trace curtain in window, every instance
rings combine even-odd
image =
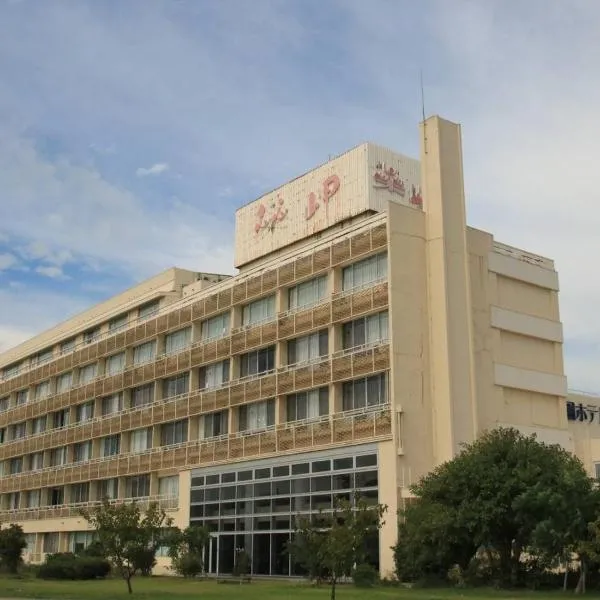
[[[275,316],[275,296],[273,295],[253,302],[243,307],[243,325],[250,325],[264,321]]]
[[[68,391],[72,386],[72,381],[73,379],[72,372],[69,372],[62,375],[57,378],[57,393],[62,393]]]
[[[289,289],[288,294],[288,305],[290,310],[300,309],[305,307],[309,307],[317,303],[325,297],[327,280],[325,275],[302,283]]]
[[[29,394],[27,390],[21,390],[17,392],[16,405],[21,405],[27,403]]]
[[[50,387],[50,386],[48,381],[40,383],[36,388],[35,395],[36,400],[39,400],[45,398],[49,395]]]
[[[239,420],[239,427],[240,431],[254,431],[263,429],[274,424],[274,401],[270,400],[268,401],[258,402],[240,407]]]
[[[40,506],[41,492],[38,488],[37,490],[30,490],[27,494],[27,508],[35,508]]]
[[[66,464],[67,450],[66,446],[61,448],[57,448],[52,450],[51,457],[51,466],[58,466]]]
[[[219,387],[229,380],[229,361],[228,360],[206,366],[201,372],[200,375],[200,387],[209,389]]]
[[[102,415],[105,416],[118,412],[122,409],[122,393],[117,393],[102,399]]]
[[[74,445],[73,462],[79,462],[88,461],[91,459],[92,451],[92,441],[79,443]]]
[[[125,359],[126,357],[124,352],[123,352],[116,355],[114,355],[108,358],[106,364],[106,371],[107,375],[113,375],[117,374],[121,372],[125,369]]]
[[[159,495],[164,497],[175,498],[179,497],[179,476],[171,476],[169,477],[164,477],[159,479]]]
[[[343,410],[351,410],[387,403],[387,378],[384,372],[373,376],[344,383],[342,389],[342,396]]]
[[[387,275],[387,253],[382,253],[357,262],[343,269],[342,281],[343,289],[347,290],[363,286],[381,279]]]
[[[109,322],[109,333],[115,333],[123,329],[127,326],[128,320],[128,315],[124,315],[114,319]]]
[[[159,300],[155,300],[157,301],[150,302],[142,306],[138,310],[138,320],[145,320],[157,314],[159,310]]]
[[[39,452],[31,455],[30,462],[30,467],[32,471],[39,470],[43,468],[43,452]]]
[[[88,402],[77,406],[76,411],[76,421],[79,422],[90,420],[93,418],[94,402]]]
[[[172,354],[180,351],[190,345],[191,337],[191,328],[187,328],[173,333],[166,336],[165,343],[165,350],[166,354]]]
[[[79,372],[79,384],[85,384],[93,380],[97,375],[97,365],[98,364],[94,363],[81,368]]]
[[[105,498],[112,499],[116,499],[118,496],[118,479],[113,478],[111,479],[102,480],[99,482],[98,495],[98,499],[101,500]]]
[[[141,386],[137,387],[132,390],[131,402],[131,408],[135,408],[147,405],[153,402],[154,398],[154,383]]]
[[[203,322],[201,328],[201,336],[203,340],[223,337],[228,334],[230,327],[230,313],[225,313],[211,318]]]
[[[131,434],[130,451],[135,453],[136,452],[142,452],[146,450],[151,447],[151,431],[149,428],[145,428],[132,431]]]
[[[149,496],[150,490],[150,479],[149,475],[141,475],[139,476],[134,476],[126,478],[126,497],[132,498]]]
[[[163,381],[163,398],[169,398],[174,397],[185,393],[189,391],[189,373],[170,378]]]
[[[102,457],[113,456],[119,454],[120,448],[120,437],[118,434],[103,438],[102,443]]]
[[[133,360],[134,364],[142,364],[150,361],[154,359],[156,345],[155,341],[151,341],[140,345],[134,348],[134,353]]]
[[[228,411],[221,411],[205,415],[201,417],[202,421],[199,429],[200,439],[210,438],[226,434],[228,431]]]

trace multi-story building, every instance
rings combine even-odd
[[[557,274],[551,260],[497,242],[492,235],[466,225],[460,127],[433,116],[422,124],[420,162],[368,143],[357,147],[238,210],[236,215],[235,276],[202,274],[172,269],[67,321],[0,356],[0,460],[2,464],[0,522],[20,522],[29,537],[28,558],[40,561],[46,552],[74,550],[90,541],[90,534],[77,509],[103,499],[159,501],[179,525],[205,523],[214,534],[206,559],[210,573],[231,571],[235,548],[243,547],[251,554],[253,573],[287,575],[299,572],[283,551],[297,515],[330,509],[336,497],[350,497],[353,491],[389,507],[379,539],[379,565],[384,575],[394,569],[390,547],[396,542],[396,514],[411,496],[409,486],[487,428],[509,424],[548,441],[572,445],[567,418]]]

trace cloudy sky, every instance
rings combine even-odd
[[[561,308],[566,334],[567,370],[572,388],[600,391],[600,275],[600,166],[600,2],[593,0],[307,0],[0,0],[0,350],[11,346],[79,310],[173,264],[197,270],[232,272],[233,213],[237,206],[361,141],[370,140],[418,157],[419,71],[424,71],[426,110],[463,124],[467,196],[470,225],[493,231],[500,240],[554,258],[562,281]]]

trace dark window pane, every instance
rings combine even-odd
[[[200,486],[204,485],[204,476],[201,476],[197,477],[193,477],[192,479],[191,486],[193,487]]]
[[[237,498],[239,499],[252,497],[253,493],[253,485],[251,484],[246,484],[244,485],[238,485],[237,488]]]
[[[309,463],[302,463],[298,464],[293,464],[292,467],[292,475],[303,474],[309,473],[310,467]]]
[[[312,463],[312,471],[313,473],[320,472],[325,472],[330,470],[331,466],[330,460],[325,460],[321,461],[316,461]]]
[[[342,474],[337,474],[333,476],[333,489],[335,490],[350,489],[354,486],[352,485],[353,481],[353,473],[344,473]]]
[[[221,488],[221,500],[232,500],[236,498],[236,487],[234,486],[225,486]]]
[[[282,480],[281,481],[277,481],[273,483],[273,495],[285,495],[290,493],[290,480]]]
[[[368,455],[356,456],[356,468],[359,468],[377,465],[377,455],[373,454]]]
[[[204,500],[204,490],[202,489],[200,490],[192,490],[191,493],[191,501],[192,503],[199,502],[203,502]]]
[[[219,484],[219,475],[210,475],[206,477],[206,485],[214,485]]]
[[[209,502],[214,501],[218,501],[219,499],[219,493],[220,489],[218,488],[211,488],[205,490],[205,501]]]
[[[368,471],[366,472],[360,472],[356,473],[356,488],[369,487],[376,487],[378,483],[378,471]]]
[[[334,459],[333,464],[333,470],[338,470],[353,469],[353,457],[345,457],[347,458]]]
[[[237,474],[238,481],[245,481],[252,480],[252,471],[242,471]]]
[[[255,497],[270,496],[271,494],[271,484],[268,482],[263,482],[265,483],[261,483],[255,484]]]
[[[311,478],[311,491],[314,492],[328,491],[331,490],[331,476],[322,476],[316,477]]]
[[[288,476],[289,474],[289,466],[287,465],[283,466],[273,467],[273,477],[277,477]]]
[[[270,478],[271,476],[271,469],[269,468],[264,468],[260,469],[256,469],[255,474],[255,478],[257,479],[261,479]]]
[[[221,479],[222,483],[228,483],[235,482],[235,475],[237,475],[233,472],[231,473],[224,473],[221,475]]]

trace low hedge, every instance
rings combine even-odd
[[[70,553],[59,553],[46,556],[45,562],[39,566],[37,573],[37,577],[43,579],[78,580],[86,580],[106,577],[110,572],[110,563],[103,558],[91,556],[80,556]]]

